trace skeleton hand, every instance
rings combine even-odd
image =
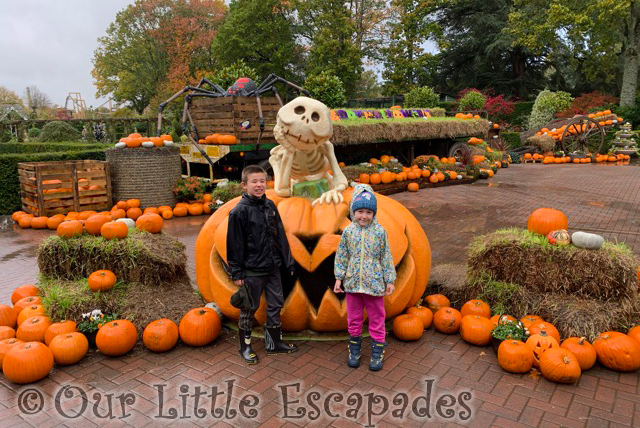
[[[291,195],[291,189],[287,187],[288,188],[283,188],[277,189],[279,188],[274,189],[277,196],[282,197],[290,197]]]
[[[312,206],[316,206],[316,205],[325,203],[328,204],[332,203],[337,204],[341,203],[344,199],[342,193],[336,189],[332,189],[324,193],[317,199],[313,201]]]

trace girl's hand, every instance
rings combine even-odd
[[[335,292],[333,293],[342,293],[344,292],[341,287],[342,281],[340,280],[336,280],[333,291]]]
[[[393,284],[387,284],[386,288],[386,292],[385,295],[389,295],[393,293],[395,290],[395,285]]]

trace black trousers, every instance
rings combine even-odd
[[[253,327],[254,316],[259,307],[261,296],[264,290],[267,306],[267,321],[266,326],[270,327],[275,326],[280,326],[280,313],[284,302],[283,294],[280,270],[276,269],[266,275],[260,276],[246,276],[245,283],[253,299],[254,304],[251,311],[241,310],[238,326],[242,329],[250,331]]]

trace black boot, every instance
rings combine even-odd
[[[283,343],[281,340],[281,326],[275,326],[273,327],[265,327],[265,350],[268,355],[293,353],[297,351],[297,346],[290,344]]]
[[[256,354],[251,347],[251,330],[247,330],[239,329],[239,340],[240,346],[239,351],[245,362],[249,364],[254,364],[258,363],[258,358]]]
[[[362,338],[361,336],[356,336],[358,337],[351,336],[349,340],[348,350],[349,350],[348,362],[348,366],[354,368],[359,367],[360,363],[361,352]]]
[[[387,344],[384,342],[378,342],[372,339],[371,342],[372,349],[371,358],[369,366],[369,369],[373,371],[380,371],[383,367],[384,352],[384,348]]]

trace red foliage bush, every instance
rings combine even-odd
[[[505,99],[503,95],[501,94],[494,97],[488,98],[484,106],[484,109],[487,110],[489,117],[494,118],[509,115],[513,113],[515,108],[515,102]]]
[[[611,104],[616,104],[619,102],[619,98],[597,91],[583,94],[575,98],[570,108],[555,114],[559,118],[569,118],[576,115],[587,114],[592,109],[605,106]]]

